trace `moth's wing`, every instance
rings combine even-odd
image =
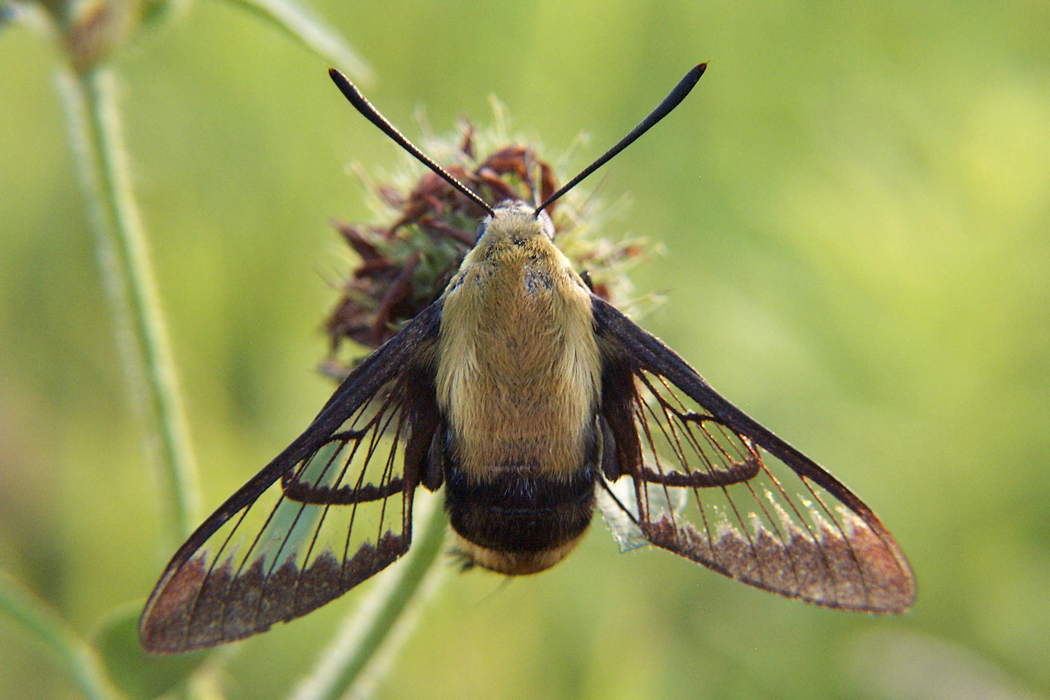
[[[411,505],[438,418],[433,385],[433,354],[440,321],[440,303],[433,304],[353,370],[302,435],[220,506],[177,551],[151,594],[140,621],[140,640],[151,652],[178,652],[243,638],[313,610],[386,567],[407,551],[411,538]]]
[[[641,538],[752,586],[824,606],[879,613],[898,613],[910,608],[915,598],[915,583],[908,563],[895,540],[871,509],[833,476],[721,397],[677,354],[598,297],[593,298],[594,321],[604,362],[602,416],[612,453],[605,458],[605,472],[633,476],[633,489],[605,490],[604,499],[614,501],[634,524]]]

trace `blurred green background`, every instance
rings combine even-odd
[[[506,583],[485,574],[449,575],[378,691],[381,697],[988,697],[1050,694],[1050,427],[1050,283],[1050,6],[1043,2],[661,3],[558,1],[494,4],[387,1],[375,4],[326,1],[313,6],[369,60],[378,77],[367,93],[411,137],[421,133],[413,113],[422,106],[435,132],[451,131],[460,114],[485,124],[490,92],[505,101],[516,128],[542,141],[555,160],[583,129],[592,140],[574,155],[576,166],[618,139],[694,62],[712,61],[696,92],[676,113],[587,184],[608,202],[629,191],[634,202],[609,235],[644,234],[670,251],[637,269],[635,288],[669,297],[644,323],[693,363],[723,393],[834,472],[875,508],[909,554],[919,581],[919,603],[904,617],[878,618],[825,610],[755,591],[659,551],[620,555],[598,521],[577,553],[547,574]],[[116,57],[134,176],[183,387],[203,494],[201,511],[209,511],[302,429],[332,388],[312,370],[326,349],[319,325],[351,260],[326,222],[332,217],[368,220],[363,189],[346,169],[351,160],[379,173],[404,166],[393,146],[348,107],[324,74],[325,63],[249,15],[222,2],[201,0],[161,30],[142,37]],[[0,32],[0,516],[0,568],[42,597],[87,638],[111,609],[146,596],[171,549],[161,543],[162,508],[124,378],[53,78],[62,54],[39,34],[17,23]],[[299,680],[368,585],[306,618],[241,644],[220,678],[229,697],[281,697]],[[73,696],[77,691],[41,647],[0,617],[0,697]]]

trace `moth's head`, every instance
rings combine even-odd
[[[504,200],[492,209],[492,213],[484,218],[478,225],[475,246],[484,239],[488,242],[506,239],[522,241],[535,237],[542,236],[549,240],[553,240],[555,233],[553,222],[546,211],[536,211],[535,206],[520,200]]]

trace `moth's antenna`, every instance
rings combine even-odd
[[[533,213],[537,216],[543,210],[631,144],[671,112],[690,92],[708,67],[706,63],[701,63],[689,71],[655,109],[629,133],[615,145],[537,207]]]
[[[329,74],[332,80],[355,109],[414,157],[460,192],[484,209],[490,215],[494,215],[493,209],[474,192],[469,189],[447,171],[423,153],[402,134],[370,103],[353,83],[337,69],[331,68]]]

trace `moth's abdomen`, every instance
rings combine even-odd
[[[453,529],[459,537],[461,553],[474,565],[509,575],[521,575],[539,572],[554,565],[571,551],[585,531],[592,517],[594,504],[595,470],[587,465],[567,479],[554,477],[525,468],[501,468],[493,471],[489,479],[478,481],[454,465],[446,471],[446,506]]]
[[[601,376],[601,362],[594,334],[589,292],[554,245],[543,235],[531,210],[524,206],[522,216],[493,220],[483,238],[467,257],[444,297],[435,384],[437,401],[448,430],[444,450],[446,503],[453,529],[459,535],[461,552],[475,565],[506,574],[526,574],[541,571],[560,561],[575,545],[591,520],[594,502],[595,420]]]

